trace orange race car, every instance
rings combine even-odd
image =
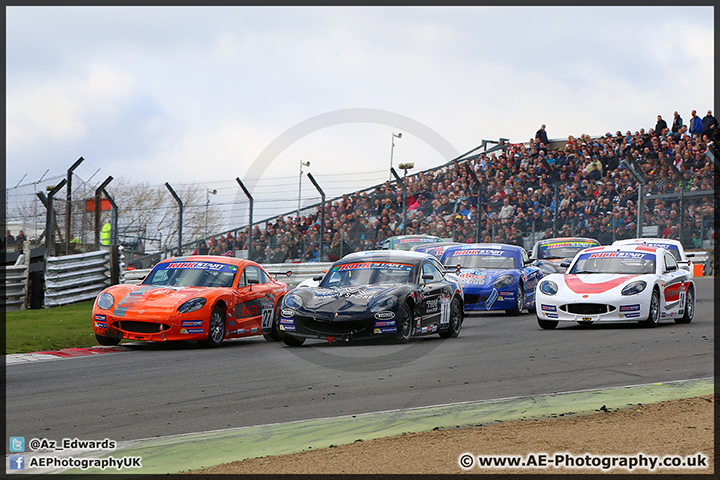
[[[186,256],[167,259],[157,264],[139,285],[120,284],[109,287],[98,295],[93,306],[93,327],[98,343],[102,345],[116,345],[123,339],[157,341],[196,340],[208,347],[218,346],[224,339],[244,337],[263,334],[267,340],[280,340],[273,319],[279,312],[279,306],[288,289],[287,284],[272,279],[266,270],[254,261],[222,256]]]

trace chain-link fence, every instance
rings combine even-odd
[[[714,161],[700,157],[692,170],[676,171],[660,162],[638,157],[631,159],[643,175],[639,183],[628,167],[616,167],[612,175],[593,175],[591,160],[583,172],[549,175],[537,160],[519,168],[510,159],[513,146],[503,139],[489,147],[487,143],[439,167],[382,183],[346,194],[342,175],[317,175],[317,184],[327,196],[324,206],[320,201],[320,193],[306,180],[302,206],[295,194],[298,177],[282,177],[253,191],[254,203],[241,192],[236,178],[210,185],[199,183],[160,186],[134,185],[113,178],[91,182],[72,175],[71,199],[67,197],[69,176],[48,177],[8,189],[8,223],[39,244],[49,244],[51,255],[91,251],[106,243],[123,244],[127,262],[143,269],[170,255],[205,254],[241,256],[268,263],[335,260],[350,252],[377,248],[387,237],[402,234],[429,234],[459,242],[485,242],[517,244],[529,250],[536,241],[548,237],[579,236],[595,238],[603,244],[636,236],[676,238],[688,249],[709,249],[713,247],[714,221]],[[285,204],[285,214],[274,214]],[[387,177],[386,172],[377,172],[377,177]]]

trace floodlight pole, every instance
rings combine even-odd
[[[248,260],[252,252],[253,228],[253,210],[254,200],[253,198],[238,176],[236,180],[249,200],[249,226],[248,249]]]

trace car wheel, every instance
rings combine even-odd
[[[557,326],[559,322],[555,320],[545,320],[538,317],[537,318],[537,322],[539,326],[543,329],[555,329]]]
[[[411,337],[413,322],[413,317],[412,312],[410,308],[407,304],[404,304],[401,309],[401,315],[400,320],[397,324],[397,332],[394,338],[397,343],[407,343]]]
[[[122,339],[123,338],[108,337],[95,334],[97,342],[101,345],[106,346],[114,346],[119,344]]]
[[[506,310],[506,314],[516,316],[521,314],[523,309],[524,303],[524,292],[522,284],[519,281],[518,288],[516,294],[516,303],[514,309]]]
[[[695,299],[693,287],[689,287],[686,295],[686,299],[684,309],[684,313],[683,318],[675,319],[675,323],[682,324],[690,323],[694,316]]]
[[[305,338],[301,337],[295,337],[291,335],[287,334],[282,334],[281,337],[284,344],[288,346],[294,347],[298,347],[304,344]]]
[[[650,308],[649,314],[647,319],[643,321],[639,322],[643,327],[653,328],[657,326],[659,321],[660,313],[660,298],[658,290],[654,289],[651,297]]]
[[[456,297],[451,301],[450,312],[450,322],[447,330],[439,333],[439,337],[446,338],[456,337],[458,336],[462,326],[463,316],[463,310],[462,305],[459,299]]]
[[[215,306],[212,312],[209,324],[208,336],[206,340],[200,341],[201,345],[205,347],[218,347],[223,341],[225,333],[225,316],[223,310],[219,306]]]
[[[265,340],[271,342],[280,342],[281,338],[279,331],[280,307],[282,304],[282,297],[276,302],[276,307],[273,313],[273,318],[271,331],[269,334],[265,334],[264,337]]]

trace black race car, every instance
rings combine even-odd
[[[443,338],[458,336],[462,325],[464,297],[461,284],[453,274],[446,274],[445,267],[433,256],[426,253],[391,250],[351,253],[333,264],[322,279],[318,287],[296,288],[285,296],[277,323],[277,330],[286,346],[301,346],[307,338],[348,341],[376,337],[390,337],[399,343],[405,343],[412,337],[438,333]]]

